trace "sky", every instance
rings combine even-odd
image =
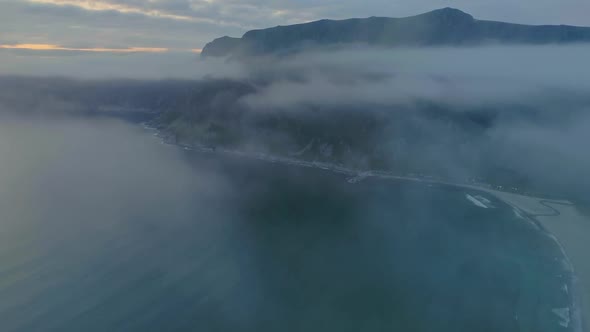
[[[565,24],[590,26],[590,2],[583,0],[401,0],[227,0],[0,0],[0,59],[3,63],[0,67],[0,74],[18,74],[41,71],[50,65],[57,69],[63,63],[75,63],[81,60],[63,56],[91,57],[95,63],[118,62],[128,66],[130,61],[120,61],[122,55],[145,53],[160,54],[198,54],[207,42],[225,35],[237,37],[252,29],[306,22],[324,18],[335,19],[376,16],[405,17],[444,7],[454,7],[469,13],[477,18],[531,24]],[[194,58],[186,55],[182,61],[190,61]]]

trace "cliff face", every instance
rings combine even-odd
[[[490,43],[537,44],[590,42],[590,28],[569,26],[535,26],[476,20],[472,16],[457,9],[445,8],[416,16],[401,18],[372,17],[364,19],[332,20],[321,20],[316,22],[249,31],[240,38],[223,37],[207,44],[202,53],[203,57],[238,56],[272,54],[296,51],[305,47],[354,44],[365,44],[384,47],[409,46],[445,46],[474,45]]]
[[[240,38],[235,38],[224,36],[225,37],[218,38],[207,44],[205,46],[202,51],[202,54],[208,56],[225,56],[234,53],[239,47],[241,40]]]

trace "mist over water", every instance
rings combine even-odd
[[[190,52],[140,53],[133,53],[125,54],[70,52],[63,53],[57,52],[34,52],[7,50],[0,49],[0,75],[15,75],[41,77],[70,77],[80,79],[140,79],[147,80],[170,79],[194,79],[213,74],[236,75],[239,71],[238,67],[225,64],[221,61],[212,60],[206,64],[199,61],[199,54]]]
[[[271,5],[269,1],[188,0],[0,0],[0,107],[0,332],[158,332],[162,331],[235,332],[471,332],[583,332],[588,325],[590,290],[586,237],[590,235],[590,156],[585,145],[590,141],[590,51],[590,39],[590,28],[567,26],[529,26],[481,20],[457,9],[445,8],[413,17],[312,21],[321,17],[343,18],[356,7],[340,2]],[[501,6],[495,18],[527,19],[519,7]],[[410,9],[397,2],[390,7],[362,2],[363,12]],[[275,28],[247,31],[242,38],[223,37],[197,46],[220,31],[235,36],[248,29],[278,24]],[[561,15],[565,21],[576,22],[571,11],[555,10],[549,24]],[[482,20],[495,12],[490,6],[477,3]]]
[[[557,248],[512,211],[511,207],[487,195],[494,209],[482,209],[467,199],[464,190],[418,184],[373,180],[351,185],[343,176],[319,170],[190,152],[164,145],[140,128],[114,121],[69,119],[39,122],[4,118],[0,127],[0,330],[5,331],[160,331],[164,330],[249,331],[381,331],[385,329],[454,331],[461,329],[516,331],[522,325],[541,331],[553,331],[559,323],[551,308],[567,306],[569,300],[560,290],[567,277],[556,277],[563,267],[554,260]],[[472,190],[470,195],[486,195]],[[516,310],[521,320],[513,319]]]
[[[3,322],[1,329],[5,331],[32,331],[93,329],[100,331],[122,319],[132,324],[153,305],[157,305],[159,294],[181,291],[168,288],[187,275],[186,264],[199,248],[224,241],[220,232],[226,216],[221,207],[209,202],[226,190],[224,181],[211,172],[188,166],[176,150],[163,146],[136,127],[109,121],[51,120],[40,122],[3,119],[0,132],[0,153],[2,160],[0,171],[1,269],[2,273],[0,310]],[[195,244],[190,251],[173,246],[183,234],[186,241],[188,235]],[[127,266],[132,259],[140,268],[140,272],[134,273],[133,266]],[[199,231],[189,235],[183,232],[196,225]],[[134,287],[140,287],[143,294],[133,297]],[[145,280],[152,280],[149,289],[141,288]]]

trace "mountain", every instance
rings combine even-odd
[[[241,56],[286,53],[296,51],[304,47],[356,44],[365,44],[384,47],[407,46],[445,46],[476,45],[490,43],[536,44],[590,42],[590,28],[561,25],[546,25],[534,26],[473,19],[473,16],[454,8],[444,8],[416,16],[400,18],[373,17],[361,19],[333,20],[322,20],[309,23],[249,31],[240,38],[222,37],[207,44],[202,51],[202,57]]]

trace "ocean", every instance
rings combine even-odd
[[[0,131],[0,210],[0,331],[434,331],[563,331],[569,328],[558,310],[570,306],[569,275],[558,247],[518,211],[486,192],[443,185],[372,178],[349,184],[345,175],[319,169],[305,168],[219,154],[204,154],[158,144],[150,135],[134,127],[111,122],[98,125],[78,122],[21,125]]]

